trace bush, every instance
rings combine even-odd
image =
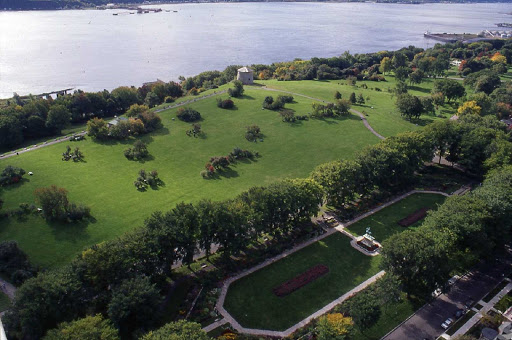
[[[247,140],[251,141],[255,141],[260,138],[262,137],[261,131],[259,127],[257,125],[247,126],[247,131],[245,137]]]
[[[15,183],[18,183],[22,178],[22,176],[26,173],[23,169],[16,167],[8,165],[2,172],[0,175],[0,185],[3,186]]]
[[[294,97],[292,96],[282,95],[278,95],[276,101],[279,101],[285,103],[292,103],[294,99]]]
[[[131,160],[139,160],[144,158],[148,156],[149,154],[147,147],[142,141],[138,140],[134,143],[134,147],[126,149],[124,152],[125,157]]]
[[[166,96],[168,97],[165,97],[164,102],[167,103],[172,103],[176,100],[172,97],[170,96]]]
[[[274,101],[273,97],[271,96],[267,96],[264,100],[263,104],[263,108],[271,110],[279,110],[283,108],[284,108],[285,102],[282,100],[283,96],[282,96],[278,96],[278,99]],[[293,97],[291,97],[292,99],[293,101]],[[284,96],[284,97],[288,97],[286,96]]]
[[[230,97],[239,97],[243,95],[244,91],[243,85],[241,81],[237,80],[233,82],[234,84],[234,88],[232,88],[228,89],[228,93]]]
[[[220,108],[227,109],[231,109],[234,107],[234,103],[231,99],[227,99],[223,100],[220,98],[218,98],[217,101],[217,106]]]
[[[177,117],[181,120],[187,122],[193,122],[197,121],[201,119],[201,116],[199,112],[191,108],[179,108],[177,112]]]
[[[70,203],[68,206],[67,210],[68,218],[72,221],[78,221],[83,219],[88,218],[91,216],[90,211],[90,207],[88,207],[82,204]]]

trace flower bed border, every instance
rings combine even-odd
[[[423,207],[425,208],[421,208],[410,214],[406,217],[397,222],[399,223],[398,224],[403,227],[408,227],[413,224],[425,218],[427,214],[427,212],[432,209],[431,208]]]
[[[291,279],[272,289],[276,296],[281,297],[285,296],[299,289],[304,286],[329,272],[329,268],[322,264],[320,264],[310,268],[306,271]]]

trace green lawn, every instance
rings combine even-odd
[[[351,93],[362,94],[364,98],[371,97],[364,105],[353,105],[352,108],[365,114],[367,119],[370,124],[377,132],[386,137],[394,135],[401,132],[417,130],[423,126],[441,118],[432,116],[427,116],[423,115],[419,121],[407,121],[401,117],[395,106],[396,97],[387,91],[394,88],[396,84],[394,76],[390,75],[386,75],[386,82],[361,81],[357,81],[355,86],[349,86],[345,80],[318,81],[285,81],[269,80],[256,82],[266,85],[267,87],[306,95],[327,101],[334,102],[334,94],[336,90],[342,94],[342,98],[348,99]],[[429,96],[432,89],[434,80],[430,79],[426,79],[419,85],[409,86],[408,93],[418,96]],[[450,117],[455,113],[456,109],[448,105],[441,107],[438,113],[446,117]],[[363,89],[363,85],[367,85],[367,89]],[[374,90],[378,87],[381,91]]]
[[[351,225],[346,228],[349,232],[357,236],[363,235],[367,227],[371,227],[371,232],[378,242],[382,242],[394,234],[399,233],[405,230],[418,227],[423,221],[419,221],[407,228],[398,225],[397,222],[417,210],[426,207],[436,209],[438,205],[442,204],[446,197],[438,194],[417,193],[409,196],[404,199],[373,214]]]
[[[406,298],[406,294],[402,294],[402,299],[398,302],[392,303],[381,307],[381,315],[376,324],[362,332],[356,327],[354,334],[350,339],[357,340],[376,340],[380,339],[416,311],[417,307],[412,301]]]
[[[378,272],[380,257],[372,257],[364,255],[351,247],[349,238],[341,233],[336,233],[254,273],[234,282],[229,288],[225,302],[225,309],[244,327],[274,330],[284,330],[295,324],[342,295]],[[329,273],[319,278],[288,295],[283,297],[278,297],[272,292],[273,288],[319,264],[325,265],[330,269]]]
[[[0,292],[0,312],[7,310],[10,306],[11,302],[8,296],[2,292]]]
[[[312,120],[291,124],[282,122],[278,113],[261,109],[261,104],[268,93],[260,90],[246,89],[246,96],[234,100],[237,108],[233,110],[217,109],[215,96],[189,105],[201,112],[203,119],[201,123],[206,138],[187,137],[185,133],[190,128],[190,124],[170,119],[175,116],[175,110],[160,112],[165,127],[140,139],[147,143],[151,159],[145,162],[128,161],[123,154],[123,150],[132,145],[134,141],[95,143],[89,137],[86,141],[60,143],[0,161],[0,170],[9,165],[18,166],[34,173],[33,177],[26,175],[22,183],[0,189],[0,196],[5,202],[3,210],[17,208],[20,203],[34,203],[33,193],[36,188],[54,184],[68,189],[70,201],[81,202],[91,207],[94,222],[64,225],[47,222],[33,215],[21,221],[15,218],[3,219],[0,223],[0,240],[16,240],[34,263],[46,267],[56,267],[68,262],[87,246],[116,237],[140,225],[155,210],[171,210],[180,201],[193,202],[203,198],[218,200],[231,198],[252,186],[265,185],[284,178],[304,178],[319,164],[340,158],[349,159],[364,146],[377,143],[378,139],[365,128],[358,117],[352,116],[336,119]],[[218,179],[202,180],[200,173],[211,156],[227,155],[235,146],[260,152],[261,156],[254,161],[240,162]],[[156,190],[138,192],[133,184],[141,168],[148,170],[156,169],[165,185]],[[79,146],[85,156],[85,162],[76,163],[61,161],[61,154],[65,151],[66,145]],[[265,141],[256,143],[249,142],[244,138],[246,126],[254,124],[260,125]],[[297,97],[295,103],[286,105],[301,116],[310,112],[311,100]]]

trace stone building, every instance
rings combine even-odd
[[[249,85],[253,84],[253,70],[247,67],[243,67],[239,69],[238,68],[237,79],[238,80],[239,80],[245,85]]]

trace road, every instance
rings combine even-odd
[[[512,270],[512,259],[509,253],[507,258],[503,258],[491,265],[487,264],[481,264],[470,274],[458,280],[448,293],[443,294],[431,303],[426,305],[418,311],[408,320],[383,339],[388,340],[419,339],[434,339],[441,335],[444,331],[440,324],[449,317],[453,317],[454,312],[459,308],[463,307],[465,302],[469,299],[476,301],[480,300],[502,280],[504,273],[507,274]]]

